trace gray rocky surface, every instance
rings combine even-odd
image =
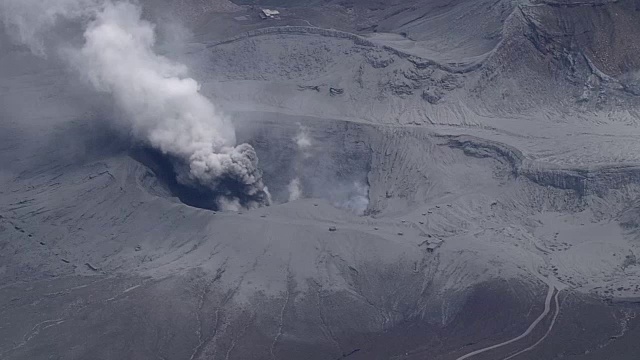
[[[640,271],[636,259],[639,247],[640,139],[637,84],[640,67],[640,14],[637,1],[286,1],[263,2],[143,2],[145,17],[158,22],[159,52],[186,63],[204,93],[233,120],[238,141],[254,145],[274,204],[253,210],[219,211],[205,192],[178,183],[168,158],[120,129],[113,120],[120,115],[108,97],[90,90],[60,62],[38,58],[2,34],[0,49],[0,359],[636,359]],[[187,28],[177,47],[165,22],[167,11]],[[281,10],[280,19],[261,20],[256,14],[262,5]]]

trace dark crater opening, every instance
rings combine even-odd
[[[214,211],[221,210],[219,200],[225,198],[234,198],[239,200],[240,205],[245,206],[253,202],[262,200],[261,195],[249,196],[245,185],[240,183],[235,179],[231,177],[222,177],[214,189],[194,183],[184,184],[178,180],[180,175],[178,170],[183,166],[186,170],[187,165],[182,164],[180,160],[165,154],[153,148],[143,146],[139,146],[132,149],[130,153],[131,157],[148,168],[156,179],[160,186],[164,187],[166,195],[177,197],[184,204],[195,207]]]
[[[238,142],[251,144],[256,150],[259,160],[259,167],[263,173],[263,179],[269,190],[275,203],[289,202],[290,196],[290,185],[293,179],[298,179],[301,187],[300,198],[319,198],[328,200],[337,206],[351,210],[358,208],[361,214],[368,204],[368,177],[371,161],[371,150],[367,143],[370,135],[367,128],[360,125],[339,121],[326,121],[319,123],[297,117],[292,119],[252,119],[243,125],[240,120],[236,125]],[[243,207],[262,199],[247,194],[249,190],[233,178],[221,178],[215,189],[190,183],[186,185],[178,180],[184,163],[147,146],[137,146],[130,151],[130,156],[149,169],[149,179],[145,180],[143,186],[158,196],[178,198],[182,203],[190,206],[216,211],[221,210],[218,200],[224,198],[237,198]],[[303,152],[297,144],[297,138],[302,132],[308,137],[311,146]]]

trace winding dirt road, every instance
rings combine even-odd
[[[518,336],[504,342],[480,349],[479,349],[457,358],[456,360],[461,360],[468,359],[479,354],[505,346],[520,340],[528,336],[544,318],[548,315],[551,310],[551,300],[554,299],[555,309],[555,313],[553,318],[545,335],[534,344],[522,350],[503,359],[504,360],[511,359],[523,353],[531,350],[540,344],[548,335],[554,326],[560,310],[558,298],[559,292],[553,284],[549,284],[549,289],[545,301],[545,307],[541,315],[532,322],[525,332]]]
[[[554,316],[550,325],[543,337],[541,338],[535,343],[529,347],[522,350],[503,359],[504,360],[508,360],[514,358],[519,355],[523,353],[527,352],[533,349],[543,342],[552,330],[554,326],[560,311],[558,296],[559,296],[559,291],[557,291],[554,296],[555,310]]]

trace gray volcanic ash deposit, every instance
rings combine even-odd
[[[351,360],[540,360],[637,360],[640,349],[640,100],[637,81],[640,70],[640,8],[636,0],[387,0],[138,0],[0,0],[0,263],[0,359],[4,359]]]

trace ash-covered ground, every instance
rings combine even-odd
[[[395,0],[141,1],[61,0],[48,6],[34,0],[0,0],[0,235],[0,359],[500,359],[637,359],[639,353],[640,243],[640,1],[514,0]]]

